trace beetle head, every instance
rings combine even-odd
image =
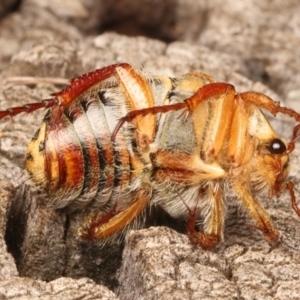
[[[285,185],[289,172],[290,166],[289,162],[288,147],[283,141],[278,138],[274,138],[264,145],[263,162],[267,168],[271,171],[268,175],[269,182],[271,186],[270,196],[274,195],[279,196],[281,188],[286,186]]]

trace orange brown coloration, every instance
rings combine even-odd
[[[233,85],[226,83],[216,83],[208,75],[198,72],[193,72],[174,78],[146,75],[123,63],[109,66],[89,73],[72,80],[70,85],[60,92],[53,94],[53,98],[0,112],[0,118],[11,117],[23,112],[30,112],[42,108],[49,108],[42,124],[28,147],[26,158],[26,167],[33,181],[48,194],[49,203],[56,208],[69,207],[73,209],[90,208],[91,214],[79,232],[82,237],[90,240],[103,238],[117,233],[135,220],[149,206],[158,205],[175,218],[187,219],[189,240],[205,249],[212,249],[222,240],[227,200],[226,191],[238,199],[255,222],[254,227],[260,230],[270,243],[275,243],[279,237],[270,217],[253,196],[254,192],[267,191],[270,196],[279,196],[282,189],[289,189],[293,208],[300,217],[300,211],[297,206],[292,183],[287,180],[289,169],[289,154],[294,150],[296,141],[300,135],[300,124],[295,125],[291,141],[286,144],[278,136],[260,109],[266,109],[275,115],[280,112],[293,118],[300,123],[300,115],[292,109],[282,107],[267,96],[256,92],[237,93]],[[203,227],[200,232],[196,228],[199,220],[203,220]]]

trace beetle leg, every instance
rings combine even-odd
[[[212,100],[209,104],[209,121],[205,126],[201,125],[202,119],[201,117],[203,108],[207,106],[205,103],[201,103],[201,98],[204,95],[196,93],[191,99],[185,100],[188,104],[191,100],[192,107],[190,108],[192,111],[194,126],[198,141],[198,146],[202,145],[200,150],[203,158],[206,163],[212,163],[217,157],[224,146],[224,142],[231,130],[232,118],[235,107],[236,106],[235,91],[233,87],[229,85],[227,87],[219,84],[211,84],[208,91],[207,100]],[[224,90],[226,91],[224,93],[220,93],[219,89]],[[204,141],[201,142],[203,138],[204,135]],[[204,130],[204,132],[200,131]]]
[[[51,99],[46,99],[40,102],[34,103],[30,103],[23,106],[17,107],[13,107],[3,111],[0,111],[0,120],[6,117],[12,118],[13,117],[21,113],[30,113],[36,110],[43,108],[50,108],[56,106],[60,104],[59,100],[57,98],[53,98]]]
[[[151,189],[148,185],[147,187],[143,187],[137,192],[133,203],[127,208],[122,211],[117,212],[115,206],[112,211],[108,213],[101,218],[100,219],[96,216],[92,216],[90,221],[86,228],[81,228],[79,231],[79,235],[87,239],[91,240],[100,239],[111,235],[118,232],[135,219],[145,208],[149,202],[151,198]]]
[[[292,109],[285,107],[280,106],[280,104],[269,97],[261,93],[255,92],[245,92],[240,94],[240,95],[244,101],[254,104],[254,105],[268,110],[274,115],[275,115],[280,112],[294,118],[297,122],[300,122],[300,116],[297,112]]]
[[[212,99],[219,97],[223,95],[226,97],[231,96],[235,94],[235,90],[233,86],[229,84],[225,83],[210,83],[200,88],[189,98],[188,98],[183,102],[167,105],[150,107],[132,111],[130,111],[127,115],[120,119],[116,127],[113,132],[112,136],[112,140],[114,140],[118,132],[125,122],[131,122],[139,116],[145,116],[151,114],[166,113],[170,111],[177,111],[181,109],[185,109],[191,112],[201,103],[206,101]],[[226,122],[226,118],[222,121]]]
[[[249,138],[247,134],[248,126],[248,118],[249,116],[245,106],[245,102],[241,98],[239,95],[237,95],[232,119],[232,124],[235,124],[230,129],[228,146],[227,151],[227,156],[229,160],[230,165],[234,168],[241,166],[245,161],[249,161],[253,157],[254,147],[253,142],[246,142]]]
[[[246,93],[241,93],[240,95],[244,101],[254,104],[254,105],[268,110],[274,115],[275,115],[280,112],[280,113],[285,114],[293,118],[299,123],[300,123],[300,114],[299,114],[295,111],[286,107],[281,107],[279,103],[272,100],[272,99],[265,95],[257,92],[244,92]],[[299,124],[294,127],[292,140],[291,141],[288,145],[288,150],[287,148],[286,154],[287,154],[293,151],[295,146],[295,142],[300,136],[300,124]]]
[[[204,231],[210,236],[215,237],[219,242],[221,238],[223,233],[224,218],[224,214],[225,210],[222,195],[221,189],[217,186],[214,190],[212,186],[210,186],[209,189],[210,203],[212,204],[212,208],[210,214],[207,218],[208,221],[204,228]]]
[[[122,66],[116,68],[116,76],[123,91],[125,95],[127,103],[130,105],[131,111],[139,110],[144,108],[153,107],[154,105],[154,100],[152,92],[150,87],[147,81],[129,65],[120,67]],[[135,120],[137,140],[139,145],[145,148],[149,143],[153,142],[155,132],[156,122],[156,115],[150,114],[143,117],[138,115]]]
[[[119,83],[124,89],[128,101],[132,110],[137,110],[146,107],[150,107],[154,105],[154,99],[150,87],[144,78],[140,75],[127,63],[121,63],[108,66],[85,74],[79,77],[72,79],[70,84],[66,88],[59,92],[52,94],[53,98],[44,100],[40,102],[27,104],[23,106],[10,108],[4,111],[0,111],[0,119],[7,117],[13,117],[23,112],[30,113],[41,108],[50,108],[58,106],[66,107],[71,102],[92,87],[101,84],[108,78],[115,76]],[[149,116],[145,120],[136,122],[141,123],[139,127],[147,131],[147,134],[153,137],[154,133],[155,116]]]
[[[220,241],[223,233],[224,217],[223,213],[224,211],[222,196],[221,190],[218,187],[216,191],[213,191],[212,187],[209,187],[210,202],[212,206],[208,216],[207,215],[205,219],[206,223],[204,226],[204,230],[199,232],[195,229],[196,221],[195,210],[196,212],[196,207],[192,210],[187,206],[183,199],[182,200],[187,208],[189,212],[189,219],[187,228],[188,230],[188,236],[192,244],[198,245],[205,250],[209,250],[215,247]]]
[[[80,236],[88,240],[92,240],[95,239],[95,233],[97,232],[98,228],[107,223],[118,213],[117,210],[117,201],[116,201],[112,209],[107,213],[101,216],[98,214],[93,215],[89,216],[88,221],[88,228],[80,228],[79,233]]]
[[[162,182],[168,178],[172,178],[172,182],[177,183],[183,183],[188,185],[192,185],[199,184],[200,181],[205,180],[211,180],[218,179],[226,177],[228,173],[217,164],[207,164],[202,161],[199,156],[186,154],[187,153],[177,153],[175,154],[170,151],[165,151],[161,150],[151,156],[153,166],[155,169],[154,176],[157,181]]]
[[[295,126],[293,132],[292,140],[288,143],[287,149],[285,153],[286,154],[288,154],[292,152],[295,148],[295,142],[299,139],[300,135],[300,124],[299,124]]]
[[[220,241],[220,237],[215,236],[206,234],[202,231],[201,232],[194,230],[188,232],[188,236],[190,240],[191,243],[195,245],[199,245],[203,250],[210,250],[214,248]]]
[[[13,117],[21,113],[30,113],[36,110],[43,108],[50,108],[58,106],[62,106],[64,107],[67,105],[81,94],[91,87],[104,80],[115,75],[117,67],[130,67],[128,64],[125,63],[121,64],[117,64],[102,68],[85,74],[81,76],[71,80],[71,84],[61,91],[56,93],[52,93],[53,98],[44,100],[40,102],[26,104],[26,105],[18,107],[13,107],[3,111],[0,111],[0,119],[7,117]]]
[[[242,201],[244,205],[253,219],[255,220],[257,228],[262,231],[266,240],[271,243],[276,243],[279,238],[279,234],[277,230],[273,226],[271,219],[267,213],[258,203],[252,196],[248,189],[244,185],[238,181],[235,181],[231,184],[234,190]]]
[[[299,217],[300,217],[300,210],[298,206],[297,207],[296,199],[294,191],[294,186],[292,182],[288,181],[286,184],[286,188],[289,190],[291,197],[292,207]]]

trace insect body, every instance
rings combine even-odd
[[[289,153],[293,151],[300,130],[300,124],[294,128],[292,140],[288,143],[282,142],[259,108],[268,110],[275,115],[279,112],[289,115],[300,123],[300,115],[292,110],[281,106],[265,95],[253,92],[237,93],[232,85],[225,83],[215,83],[209,76],[199,72],[193,72],[176,78],[147,76],[137,71],[127,64],[117,64],[100,69],[72,80],[70,85],[61,92],[54,94],[53,98],[0,112],[0,118],[11,117],[22,112],[30,112],[43,107],[49,109],[40,127],[28,147],[26,158],[26,167],[33,181],[48,194],[51,203],[55,208],[69,207],[77,209],[89,206],[93,207],[91,214],[79,233],[87,239],[103,238],[118,232],[141,214],[147,206],[159,205],[173,217],[188,219],[188,235],[191,242],[199,245],[204,249],[211,249],[222,239],[226,207],[227,193],[241,202],[255,222],[255,227],[261,230],[267,240],[272,243],[278,240],[279,235],[267,213],[254,198],[253,193],[262,190],[278,196],[283,187],[290,190],[294,210],[300,217],[300,211],[296,204],[292,183],[287,181],[289,166]],[[195,230],[199,220],[203,220],[202,231]]]

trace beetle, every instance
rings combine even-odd
[[[224,221],[226,216],[226,201],[235,197],[245,208],[267,241],[271,243],[277,242],[279,234],[268,214],[253,196],[256,192],[265,191],[271,196],[279,196],[283,188],[290,191],[293,208],[299,217],[300,210],[297,206],[292,182],[287,181],[289,169],[289,154],[294,150],[296,141],[300,135],[300,124],[294,127],[291,141],[287,143],[281,140],[266,118],[261,109],[267,110],[273,114],[283,113],[300,122],[300,115],[293,110],[282,106],[264,94],[253,92],[238,93],[232,84],[214,81],[210,76],[200,72],[192,72],[173,78],[165,76],[149,76],[125,63],[119,63],[90,72],[72,80],[69,86],[42,101],[0,111],[0,119],[45,108],[47,112],[39,128],[28,147],[26,155],[26,168],[31,179],[48,197],[49,204],[56,208],[82,209],[91,206],[90,215],[79,230],[79,234],[88,240],[101,239],[118,233],[137,218],[148,206],[159,205],[173,217],[187,220],[187,231],[190,241],[206,250],[214,248],[223,238]],[[198,230],[199,220],[203,222],[202,230]]]

